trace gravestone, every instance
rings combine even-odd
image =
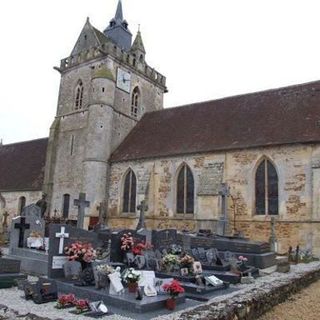
[[[30,218],[34,220],[41,219],[41,208],[34,204],[32,204],[23,208],[23,212],[22,210],[21,216],[28,218]]]
[[[21,263],[20,260],[1,258],[0,259],[0,274],[9,273],[20,273],[20,267]]]
[[[175,229],[165,229],[163,230],[152,230],[152,243],[154,250],[158,249],[161,251],[168,248],[173,244],[177,244],[177,230]]]
[[[136,241],[145,243],[146,239],[146,237],[136,232],[135,230],[126,229],[118,232],[113,232],[111,235],[111,240],[110,261],[113,262],[123,262],[123,260],[125,256],[126,251],[122,251],[121,248],[121,239],[125,233],[126,234],[131,233],[131,234]]]
[[[63,278],[64,276],[63,267],[64,263],[69,259],[64,253],[59,253],[61,240],[59,236],[61,232],[62,227],[64,227],[64,233],[69,234],[69,238],[63,237],[63,246],[65,247],[70,245],[75,242],[79,241],[85,243],[91,243],[94,248],[101,246],[101,242],[98,238],[98,234],[94,232],[87,231],[83,229],[77,228],[69,225],[51,224],[49,227],[49,243],[50,241],[48,256],[48,277],[53,279],[58,278]]]
[[[82,271],[82,267],[80,262],[78,261],[68,261],[64,263],[63,267],[64,271],[64,275],[66,279],[71,280],[75,280],[79,279],[80,275]]]

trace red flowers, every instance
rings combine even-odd
[[[146,250],[151,249],[152,247],[152,245],[148,243],[138,242],[138,240],[133,238],[132,234],[130,233],[126,233],[128,234],[124,234],[121,238],[121,250],[124,251],[129,251],[131,250],[134,255],[143,255],[143,251]]]
[[[75,302],[75,305],[78,313],[81,313],[87,310],[89,310],[89,302],[87,300],[83,299],[80,299]]]
[[[69,260],[72,261],[84,261],[89,263],[90,262],[95,259],[96,255],[96,251],[95,251],[90,243],[74,242],[76,243],[72,243],[69,247],[65,247],[65,253],[69,256]]]
[[[57,301],[57,303],[56,307],[60,309],[65,308],[72,306],[74,306],[76,302],[76,299],[74,294],[62,294],[64,295],[60,295]]]
[[[177,280],[173,280],[170,284],[165,284],[163,285],[163,289],[170,294],[171,297],[174,298],[178,296],[180,292],[181,293],[184,293],[185,290],[184,289]]]

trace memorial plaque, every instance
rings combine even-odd
[[[52,259],[52,269],[63,269],[64,265],[68,260],[68,257],[66,256],[53,256]]]
[[[12,259],[0,258],[0,274],[7,273],[20,273],[20,267],[21,261]]]

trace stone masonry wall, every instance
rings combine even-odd
[[[275,226],[279,252],[286,252],[289,247],[299,245],[303,248],[312,250],[315,254],[320,255],[320,224],[319,213],[314,212],[314,203],[319,203],[320,187],[316,193],[313,189],[313,185],[319,182],[315,178],[315,169],[312,164],[319,153],[319,145],[294,145],[251,149],[232,152],[201,155],[197,154],[186,156],[150,160],[125,162],[112,164],[109,197],[109,220],[111,225],[117,227],[135,227],[138,219],[138,213],[129,215],[122,212],[121,198],[125,173],[130,168],[134,171],[137,177],[137,190],[146,181],[141,178],[149,174],[148,194],[137,194],[138,202],[147,197],[149,209],[146,215],[146,225],[151,228],[170,228],[194,230],[211,228],[215,230],[216,222],[221,214],[221,198],[218,194],[220,182],[226,182],[230,187],[231,197],[228,198],[229,228],[231,233],[235,230],[240,231],[249,238],[262,241],[269,241],[270,233],[270,215],[255,215],[255,172],[262,159],[267,158],[274,164],[278,174],[279,184],[279,213],[276,217],[276,222]],[[195,184],[195,198],[194,215],[186,215],[176,214],[175,208],[176,202],[176,180],[179,169],[183,163],[187,164],[193,173]]]

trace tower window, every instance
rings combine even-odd
[[[138,87],[135,87],[132,94],[131,105],[131,116],[136,117],[138,116],[138,110],[140,106],[140,92]]]
[[[133,171],[130,169],[126,175],[125,178],[123,192],[123,212],[128,213],[134,213],[137,211],[135,210],[136,204],[136,177]]]
[[[272,163],[268,159],[264,159],[260,164],[257,169],[255,179],[255,200],[256,214],[259,215],[269,214],[272,215],[278,214],[278,176],[275,168]]]
[[[177,195],[176,212],[179,214],[190,214],[194,213],[194,180],[193,175],[189,167],[185,164],[184,164],[180,170],[177,179]]]
[[[75,92],[76,93],[75,102],[75,110],[81,109],[83,105],[83,93],[84,89],[82,81],[80,80],[77,85]]]

